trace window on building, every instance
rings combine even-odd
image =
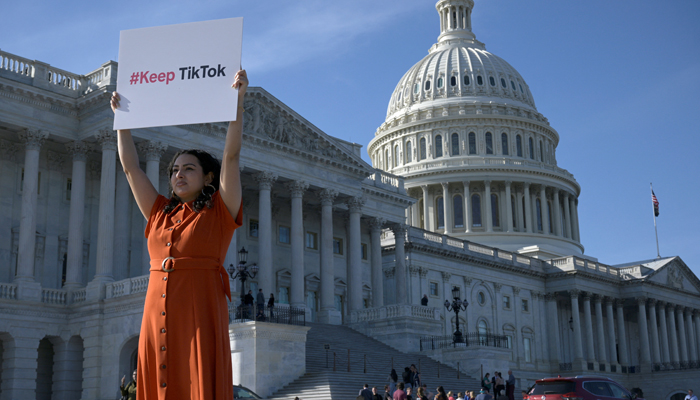
[[[502,78],[500,79],[502,87],[505,88],[507,87],[506,82],[504,78]]]
[[[502,141],[502,153],[503,155],[507,155],[509,154],[508,147],[508,136],[506,133],[502,133],[501,137]]]
[[[412,162],[412,145],[411,141],[407,141],[406,144],[406,152],[405,159],[407,163],[410,162]]]
[[[488,328],[487,324],[484,320],[480,320],[477,325],[477,329],[479,337],[479,341],[481,345],[487,345],[488,343]]]
[[[516,146],[517,156],[519,157],[523,157],[522,139],[520,135],[517,135],[516,138]]]
[[[420,85],[421,84],[417,83],[414,86],[414,94],[418,94],[420,89]]]
[[[470,132],[468,136],[469,152],[470,156],[477,153],[476,148],[476,136],[474,132]]]
[[[451,154],[454,156],[459,155],[459,136],[456,132],[451,135]]]
[[[496,84],[495,80],[493,76],[491,76],[490,75],[489,80],[490,85],[495,87],[496,85]]]
[[[420,141],[420,158],[421,160],[425,160],[427,157],[426,143],[426,139],[425,138],[421,138]]]
[[[481,86],[482,84],[483,86],[483,79],[481,75],[478,75],[477,78],[477,84]]]
[[[306,248],[309,249],[314,249],[314,250],[318,249],[317,233],[311,232],[306,232]]]
[[[444,229],[445,227],[444,214],[444,206],[443,197],[441,196],[437,197],[435,207],[437,215],[436,214],[437,224],[437,229]]]
[[[368,260],[368,247],[366,243],[361,243],[361,254],[362,260]]]
[[[530,159],[534,160],[535,157],[534,152],[534,143],[532,138],[528,138],[529,146],[529,155]]]
[[[511,296],[503,296],[503,308],[505,309],[509,309],[511,308],[510,297]]]
[[[481,208],[481,199],[479,194],[473,194],[471,198],[472,206],[472,225],[475,227],[482,227]]]
[[[454,221],[454,225],[456,228],[460,228],[464,227],[464,221],[463,204],[462,195],[455,195],[453,198]]]
[[[512,349],[513,347],[512,343],[513,339],[512,335],[506,335],[506,345],[508,349]]]
[[[394,147],[394,154],[393,158],[394,162],[393,163],[394,167],[398,167],[399,165],[399,147],[400,146],[396,145]]]
[[[279,226],[278,231],[278,239],[280,243],[289,244],[290,244],[290,228],[286,226]]]
[[[437,81],[437,86],[438,88],[442,88],[444,84],[444,81],[442,77],[439,77]]]
[[[428,80],[425,83],[425,90],[428,91],[430,90],[431,86],[431,82],[432,81]]]
[[[524,92],[521,84],[519,84],[520,89],[521,93],[525,94],[524,93]]]
[[[528,362],[532,362],[531,351],[531,339],[526,337],[525,339],[524,337],[524,349],[525,361]]]
[[[437,158],[442,157],[443,153],[442,135],[437,135],[435,138],[435,158]]]
[[[492,193],[491,196],[491,207],[492,219],[493,227],[500,227],[500,211],[498,195]]]
[[[469,75],[464,75],[463,82],[464,80],[464,85],[470,85],[470,79]]]
[[[521,300],[522,304],[522,311],[525,312],[529,312],[529,303],[527,299],[523,299]]]
[[[514,82],[512,80],[510,81],[512,89],[514,92],[516,89]]]
[[[536,200],[536,210],[537,228],[538,232],[543,230],[542,215],[542,208],[541,201],[538,197]]]
[[[455,76],[451,76],[450,81],[450,83],[452,87],[456,86],[456,80],[457,80]]]
[[[258,220],[250,219],[249,222],[249,236],[257,238],[258,237],[258,233],[259,225]]]
[[[492,132],[486,132],[485,136],[486,148],[486,154],[493,154],[493,137],[491,133]]]
[[[333,240],[333,253],[339,255],[343,255],[343,239],[341,238],[334,237]]]
[[[439,296],[439,286],[437,282],[432,281],[430,282],[429,283],[429,288],[430,296],[437,297]]]
[[[65,199],[68,201],[72,200],[71,199],[72,183],[72,179],[70,178],[69,177],[66,181],[66,195]]]

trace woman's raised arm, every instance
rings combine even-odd
[[[228,128],[224,148],[220,181],[220,195],[226,206],[233,218],[238,216],[242,195],[239,164],[242,141],[243,109],[244,98],[248,85],[247,75],[245,70],[240,70],[236,75],[232,87],[238,89],[238,108],[236,121],[230,121]]]
[[[136,202],[142,214],[147,220],[152,208],[157,198],[158,193],[144,171],[140,168],[138,155],[130,130],[118,130],[118,147],[119,157]],[[113,112],[119,107],[120,98],[118,93],[114,92],[110,102]]]

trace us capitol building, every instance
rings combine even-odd
[[[427,55],[403,76],[389,97],[387,116],[367,148],[372,166],[361,160],[361,146],[326,134],[262,88],[249,88],[245,102],[242,167],[244,225],[235,233],[225,265],[237,263],[237,252],[244,246],[260,268],[249,289],[275,293],[279,304],[305,308],[308,322],[348,326],[406,353],[420,353],[420,337],[452,335],[458,321],[462,331],[505,336],[505,348],[472,347],[421,352],[452,366],[462,359],[484,364],[485,372],[514,370],[518,392],[544,376],[595,374],[609,376],[628,387],[643,387],[646,398],[675,399],[695,382],[700,369],[700,282],[679,256],[607,265],[585,254],[579,231],[577,205],[581,188],[571,173],[560,167],[555,154],[561,136],[538,111],[527,81],[505,60],[487,51],[471,30],[472,0],[441,0],[436,5],[441,33]],[[110,61],[82,76],[0,50],[0,376],[0,399],[114,399],[119,379],[133,370],[149,267],[144,236],[145,222],[134,202],[118,159],[109,98],[116,85],[118,63]],[[214,123],[133,130],[143,167],[160,193],[168,195],[167,161],[180,149],[202,148],[220,156],[226,124]],[[458,320],[442,306],[456,287],[470,305]],[[419,305],[424,293],[429,297],[429,308]],[[237,280],[230,285],[240,292]]]

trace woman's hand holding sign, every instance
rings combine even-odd
[[[240,181],[240,174],[239,163],[242,140],[242,131],[244,106],[243,108],[245,94],[249,83],[246,71],[241,68],[236,74],[231,88],[238,89],[238,106],[236,121],[230,121],[226,137],[222,161],[222,166],[219,191],[222,198],[233,218],[237,217],[241,203],[242,193]]]

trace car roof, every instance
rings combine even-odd
[[[615,381],[607,377],[599,375],[579,375],[572,377],[562,377],[564,376],[542,378],[535,382],[545,382],[560,381],[564,380],[573,381],[590,380],[594,379],[599,380],[604,380],[613,382]]]

